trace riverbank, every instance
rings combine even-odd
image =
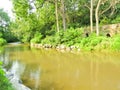
[[[0,86],[1,90],[31,90],[31,89],[25,86],[22,82],[20,78],[14,73],[11,72],[13,71],[8,71],[4,68],[2,66],[2,62],[0,62],[0,73],[1,79],[0,80],[0,84],[1,88]]]
[[[3,90],[14,90],[14,87],[13,89],[12,85],[6,76],[6,75],[3,68],[2,67],[2,62],[0,62],[0,89]]]
[[[10,71],[6,71],[4,68],[4,70],[6,74],[6,76],[12,85],[12,87],[16,90],[32,90],[24,85],[19,77]]]
[[[0,79],[1,77],[0,82],[0,90],[31,90],[31,89],[25,86],[22,82],[20,78],[20,77],[17,76],[17,74],[12,72],[13,71],[15,71],[15,67],[14,69],[13,67],[14,70],[11,70],[7,71],[3,66],[3,64],[1,60],[0,63]],[[2,53],[4,51],[4,47],[1,47],[0,49],[0,53]],[[15,45],[19,45],[19,43],[15,43]]]
[[[75,46],[70,46],[70,47],[63,45],[51,46],[53,45],[47,44],[43,44],[45,45],[32,43],[30,45],[31,48],[39,48],[37,49],[41,48],[54,49],[59,50],[60,51],[61,50],[68,51],[77,50],[75,51],[80,51],[80,48]]]
[[[114,35],[113,37],[101,36],[95,36],[94,34],[92,35],[88,36],[90,37],[76,37],[72,39],[72,38],[70,39],[66,38],[67,39],[66,41],[65,38],[62,38],[61,39],[61,40],[57,41],[54,40],[56,37],[53,38],[53,36],[49,37],[49,40],[47,36],[45,39],[41,40],[41,43],[37,43],[31,42],[30,46],[32,47],[39,48],[54,48],[58,50],[64,50],[69,51],[73,50],[82,51],[80,50],[87,51],[96,50],[100,51],[103,50],[118,51],[120,50],[120,35]],[[45,40],[48,39],[47,41]],[[65,41],[62,40],[62,39],[65,39],[63,40]]]

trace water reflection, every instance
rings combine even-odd
[[[23,49],[23,46],[15,47],[17,46],[13,47],[14,46],[10,47],[6,47],[4,52],[1,54],[0,55],[0,61],[4,62],[3,63],[3,67],[6,68],[7,71],[11,72],[12,75],[15,75],[16,78],[22,78],[26,72],[27,71],[26,64],[20,61],[21,59],[22,58],[18,55],[21,53],[18,53],[24,50],[29,50],[29,48],[28,47]],[[29,75],[24,77],[28,77],[30,80],[34,80],[34,86],[31,87],[34,88],[36,90],[38,90],[39,85],[40,81],[39,83],[40,77],[40,68],[33,70],[29,70]]]
[[[18,78],[21,78],[21,76],[24,72],[25,68],[25,65],[20,63],[19,62],[15,60],[16,61],[12,62],[12,65],[9,71]]]
[[[98,78],[99,68],[99,64],[97,60],[96,60],[95,64],[92,60],[90,63],[90,79],[91,83],[90,81],[91,85],[91,90],[97,90],[99,83],[98,79],[99,77]]]
[[[22,79],[24,84],[31,88],[33,90],[119,90],[120,88],[120,59],[120,53],[108,53],[104,52],[100,53],[101,52],[95,52],[91,53],[85,52],[75,53],[77,54],[66,52],[61,52],[54,50],[47,50],[39,49],[41,50],[31,49],[26,46],[10,46],[6,47],[5,52],[1,54],[0,58],[4,63],[4,67],[16,74]]]
[[[30,78],[31,80],[35,80],[35,84],[34,88],[37,90],[39,86],[40,82],[39,79],[40,81],[40,68],[36,69],[36,71],[31,71],[30,74]]]

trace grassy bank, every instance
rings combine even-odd
[[[0,90],[14,90],[14,89],[8,79],[5,75],[5,73],[2,68],[2,62],[0,62]]]
[[[31,43],[36,43],[44,45],[48,44],[52,46],[53,47],[57,47],[59,45],[63,45],[67,47],[69,47],[73,46],[77,49],[85,50],[89,51],[90,50],[108,50],[119,51],[120,49],[120,35],[118,35],[118,34],[111,37],[107,37],[105,33],[101,34],[100,36],[96,36],[96,34],[94,33],[88,34],[88,35],[84,32],[82,31],[84,31],[83,28],[79,28],[75,29],[71,28],[72,29],[69,29],[65,31],[60,31],[59,33],[55,33],[54,35],[43,37],[42,34],[38,33],[37,33],[31,41]]]

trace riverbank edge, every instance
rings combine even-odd
[[[82,50],[78,47],[74,46],[69,46],[69,47],[63,44],[57,45],[58,46],[53,46],[50,44],[46,44],[42,45],[44,44],[31,43],[30,42],[30,47],[33,48],[40,48],[38,49],[43,48],[51,49],[49,48],[54,49],[55,49],[59,51],[63,50],[66,51],[70,51],[77,50],[75,51],[80,51]]]
[[[4,71],[5,75],[5,76],[9,81],[12,86],[15,90],[32,90],[26,86],[21,82],[23,81],[11,72],[6,70],[6,69],[2,67],[1,69]]]
[[[120,52],[119,50],[113,50],[109,48],[105,49],[101,48],[92,48],[94,49],[90,48],[92,49],[86,49],[88,50],[72,45],[74,46],[67,46],[63,44],[60,44],[56,46],[54,46],[50,44],[41,44],[35,43],[31,43],[28,45],[32,48],[41,49],[54,49],[58,51],[64,51],[69,52],[73,51],[78,52],[94,52],[92,51],[97,52]]]

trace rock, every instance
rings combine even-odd
[[[46,44],[45,43],[44,48],[52,48],[52,45],[48,44]]]
[[[9,80],[12,85],[15,89],[16,90],[31,90],[31,89],[22,84],[22,80],[18,79],[20,78],[18,77],[14,74],[9,71],[6,71],[6,76]]]
[[[37,48],[40,48],[44,46],[42,44],[38,44]]]
[[[71,51],[71,48],[70,47],[66,47],[66,51]]]
[[[64,45],[60,45],[59,48],[61,50],[65,50],[66,48],[66,46]]]
[[[10,81],[15,89],[16,90],[32,90],[30,89],[24,85],[22,84],[20,79],[16,77],[13,77]]]
[[[80,47],[79,49],[78,47],[78,51],[81,51]]]
[[[35,46],[32,42],[30,46],[33,47]]]
[[[76,48],[75,46],[70,46],[70,47],[72,50]]]

